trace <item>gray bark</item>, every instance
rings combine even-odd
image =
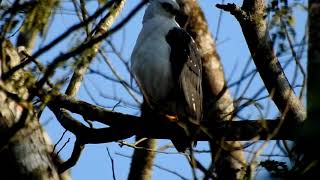
[[[204,118],[216,121],[227,121],[231,120],[234,109],[233,100],[226,85],[223,68],[216,50],[214,41],[209,30],[206,20],[202,11],[196,0],[180,0],[178,1],[182,8],[184,13],[189,16],[184,25],[186,29],[192,36],[195,40],[199,48],[203,64],[203,83],[204,105]],[[216,168],[216,172],[220,178],[235,179],[239,179],[241,176],[241,170],[245,164],[244,156],[242,150],[234,150],[241,146],[240,142],[235,141],[231,142],[226,142],[223,137],[218,141],[210,141],[210,145],[212,153],[212,159]]]
[[[46,134],[43,130],[31,105],[27,100],[28,96],[28,92],[26,86],[29,82],[28,75],[21,70],[18,70],[11,78],[6,81],[0,80],[0,152],[1,177],[4,177],[8,179],[44,179],[53,180],[60,179],[51,156],[52,147]],[[1,65],[1,73],[5,73],[6,71],[20,63],[20,58],[17,52],[13,47],[10,42],[6,41],[2,42]]]
[[[264,18],[265,8],[265,0],[244,0],[242,7],[240,8],[233,4],[221,5],[217,5],[217,7],[229,12],[234,15],[240,24],[243,33],[249,48],[251,55],[259,73],[272,99],[275,103],[277,107],[282,114],[282,119],[290,119],[291,122],[284,122],[287,123],[300,123],[304,121],[306,117],[306,112],[299,99],[295,94],[285,75],[277,57],[273,49],[266,26],[266,22]]]

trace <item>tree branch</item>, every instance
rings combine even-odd
[[[58,115],[58,119],[62,126],[79,137],[83,143],[101,143],[115,141],[137,135],[150,138],[161,139],[170,139],[170,137],[175,136],[176,128],[179,128],[176,123],[164,119],[160,120],[154,119],[146,119],[131,115],[115,112],[81,101],[66,96],[61,94],[56,93],[50,97],[49,106],[54,112],[59,108],[63,108],[83,116],[87,119],[105,124],[112,127],[107,128],[95,129],[89,128],[78,122],[72,119],[71,115]],[[293,140],[295,136],[295,129],[299,128],[293,123],[286,123],[280,127],[280,131],[272,137],[269,136],[275,129],[279,128],[280,120],[250,120],[221,122],[217,122],[210,120],[203,120],[202,127],[206,132],[201,132],[196,139],[204,141],[211,140],[210,136],[215,139],[223,138],[227,141],[238,141],[272,139],[282,139]],[[207,132],[212,132],[212,134],[205,133]],[[290,122],[290,120],[284,122]]]
[[[66,91],[66,94],[73,96],[75,95],[80,87],[80,85],[84,75],[85,75],[90,64],[96,55],[102,43],[103,42],[100,42],[89,48],[81,53],[79,63],[70,81],[70,83]],[[96,38],[103,34],[107,32],[121,11],[126,1],[124,0],[120,0],[122,1],[115,1],[113,5],[110,8],[109,12],[98,24],[92,32],[92,36],[86,39],[85,41]]]
[[[90,64],[96,55],[102,43],[100,42],[87,49],[80,54],[80,61],[76,68],[68,86],[66,92],[67,96],[73,97],[77,94],[84,76],[85,75]],[[99,23],[96,27],[94,31],[92,31],[92,36],[86,39],[85,41],[89,41],[91,39],[95,38],[108,31],[115,19],[118,15],[124,6],[125,0],[120,1],[115,1],[113,5],[110,7],[109,12]],[[63,172],[70,167],[74,165],[81,155],[81,151],[85,148],[84,144],[80,143],[78,138],[74,146],[73,152],[71,156],[67,161],[62,164],[62,169],[58,170]],[[59,112],[61,113],[56,112],[56,114],[62,114],[67,117],[67,112]]]
[[[89,47],[91,47],[95,45],[104,39],[105,39],[117,31],[127,23],[147,2],[148,1],[144,0],[138,4],[124,19],[112,28],[98,36],[98,37],[93,38],[89,41],[80,45],[69,52],[61,54],[51,62],[48,66],[47,70],[44,74],[42,78],[39,80],[37,84],[38,88],[42,88],[43,84],[44,85],[48,78],[54,74],[56,67],[57,67],[63,62],[77,54],[79,54],[86,50]],[[35,53],[35,58],[38,54]]]
[[[229,12],[234,15],[240,24],[254,62],[269,93],[282,115],[284,119],[290,119],[290,121],[301,122],[306,118],[306,111],[295,94],[285,75],[277,57],[276,56],[271,44],[266,27],[265,21],[263,17],[265,8],[263,0],[257,0],[251,1],[245,0],[242,7],[238,7],[234,4],[227,4],[225,5],[217,4],[216,7]]]

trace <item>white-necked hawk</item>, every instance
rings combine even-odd
[[[176,117],[177,122],[183,130],[184,134],[179,134],[171,139],[176,148],[180,152],[184,152],[187,148],[191,148],[194,141],[195,134],[198,130],[200,122],[202,118],[202,66],[200,57],[195,43],[191,36],[176,23],[175,19],[175,15],[180,12],[179,6],[175,0],[150,0],[149,4],[145,12],[143,19],[143,26],[135,45],[131,58],[131,67],[136,80],[144,96],[145,100],[155,113],[163,113],[170,117]]]

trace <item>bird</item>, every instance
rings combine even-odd
[[[195,136],[199,131],[202,118],[202,103],[203,99],[202,90],[202,66],[200,54],[196,44],[192,37],[176,22],[175,17],[181,13],[180,7],[175,0],[150,0],[143,17],[142,28],[138,37],[131,55],[131,69],[133,76],[143,95],[146,104],[151,108],[153,112],[163,114],[168,119],[177,123],[181,130],[177,135],[171,138],[172,143],[178,152],[186,152],[187,149],[191,149],[196,143]]]

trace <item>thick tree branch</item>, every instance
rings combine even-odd
[[[71,115],[68,114],[67,110],[63,109],[60,109],[60,108],[53,105],[49,105],[50,109],[53,111],[61,125],[66,129],[74,134],[81,143],[84,144],[92,143],[94,144],[99,143],[110,142],[128,138],[134,135],[132,129],[138,129],[137,127],[142,125],[139,121],[137,124],[131,123],[130,118],[126,124],[110,127],[97,129],[87,127],[78,121],[74,119]],[[91,109],[94,111],[96,110]],[[112,112],[109,113],[112,114]]]
[[[285,75],[272,47],[268,34],[264,17],[265,2],[262,0],[255,0],[253,1],[245,0],[241,9],[234,4],[230,4],[222,5],[218,4],[215,6],[229,12],[234,15],[240,24],[254,62],[269,93],[276,105],[282,114],[283,118],[296,122],[301,122],[305,120],[306,116],[306,111],[295,94]]]
[[[59,171],[62,172],[75,164],[80,155],[79,151],[84,144],[93,143],[103,143],[121,140],[131,137],[135,135],[137,136],[158,139],[170,139],[180,130],[176,123],[164,119],[160,120],[158,118],[152,119],[148,119],[110,111],[100,107],[60,94],[58,92],[50,94],[47,93],[39,93],[39,98],[49,98],[49,107],[55,114],[63,127],[73,133],[76,137],[78,143],[70,159],[66,162],[62,164]],[[212,120],[210,121],[203,121],[202,126],[203,131],[198,135],[197,139],[200,141],[212,141],[212,139],[224,139],[228,141],[251,140],[276,139],[283,139],[292,140],[295,136],[297,126],[294,124],[278,127],[282,124],[280,120],[262,120],[252,121],[254,120],[240,121],[216,122]],[[96,129],[87,127],[71,117],[66,110],[82,115],[86,119],[103,123],[111,127]],[[208,132],[214,132],[209,134]]]
[[[154,165],[154,160],[156,153],[154,150],[156,149],[156,139],[152,139],[148,138],[143,141],[143,142],[139,143],[139,148],[135,148],[131,163],[130,170],[128,177],[128,180],[147,180],[152,179],[152,169]],[[136,136],[136,141],[140,140],[142,136]]]
[[[78,122],[70,121],[70,117],[59,117],[61,125],[70,131],[80,138],[82,143],[102,143],[115,141],[131,137],[131,136],[136,135],[144,137],[159,139],[169,139],[176,135],[177,130],[179,127],[175,123],[167,121],[159,122],[155,122],[149,119],[153,123],[144,123],[144,120],[135,121],[136,117],[131,115],[132,119],[127,119],[131,123],[120,126],[115,126],[107,128],[95,129],[86,127]],[[213,124],[209,121],[203,121],[202,127],[207,128],[208,132],[214,132],[209,135],[203,131],[197,136],[197,140],[202,141],[206,141],[211,140],[211,137],[215,139],[223,138],[228,141],[245,141],[254,140],[277,139],[290,140],[294,139],[295,135],[294,133],[297,129],[296,125],[290,125],[282,126],[280,131],[272,137],[269,136],[279,126],[280,122],[279,120],[247,120],[243,121],[221,122]],[[117,122],[117,119],[113,120]]]
[[[96,129],[89,128],[81,124],[77,121],[72,120],[66,116],[59,115],[58,117],[62,126],[73,133],[78,137],[80,137],[82,142],[87,143],[100,143],[114,141],[137,135],[150,138],[161,139],[169,139],[177,132],[176,128],[178,128],[175,122],[165,120],[149,119],[145,119],[131,115],[115,112],[81,101],[56,93],[57,94],[51,95],[49,105],[53,111],[58,108],[64,108],[74,113],[81,115],[89,120],[100,122],[112,127],[108,128]],[[206,132],[213,132],[209,134],[202,132],[198,137],[199,140],[211,140],[210,136],[215,139],[223,138],[228,141],[248,140],[267,139],[283,139],[292,140],[295,136],[296,124],[286,124],[281,127],[278,133],[271,137],[270,136],[275,129],[279,127],[280,120],[254,120],[222,122],[217,122],[210,120],[204,120],[202,125]]]

